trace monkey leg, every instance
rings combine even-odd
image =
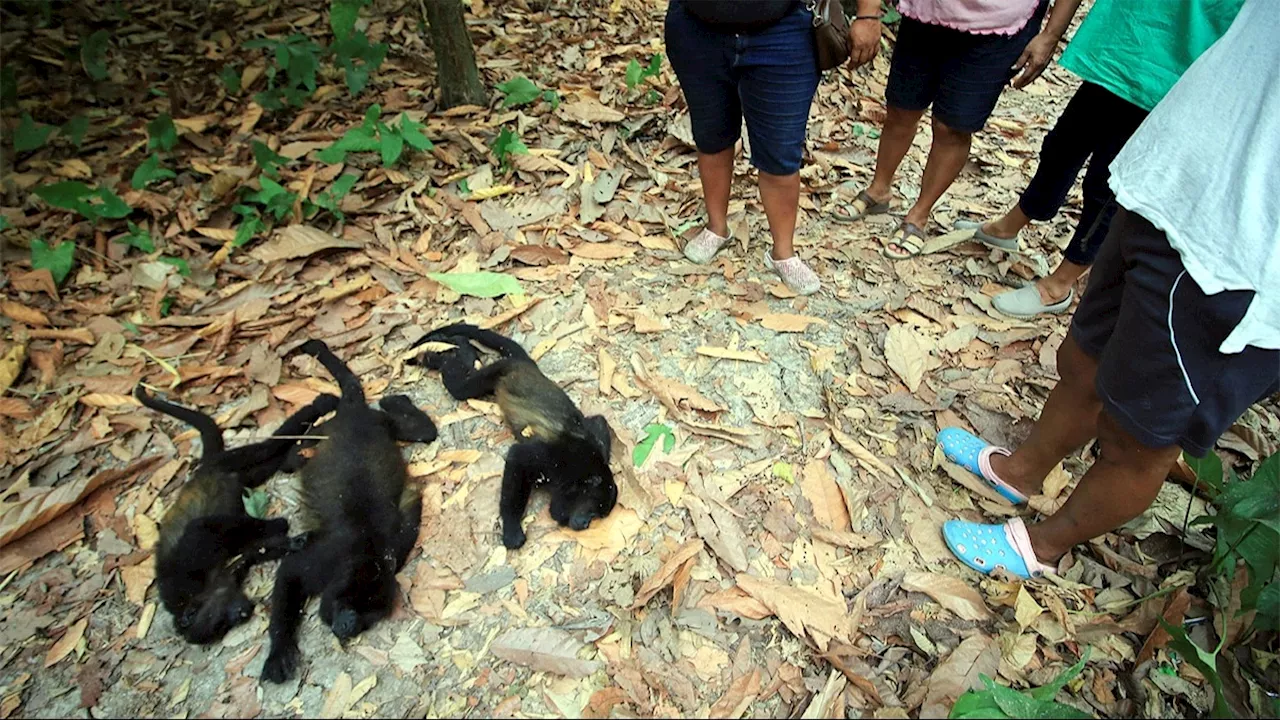
[[[248,487],[256,487],[264,483],[279,470],[286,466],[300,465],[296,461],[298,442],[294,437],[312,432],[315,423],[322,417],[336,409],[339,398],[328,394],[321,394],[311,403],[287,418],[270,439],[228,451],[220,459],[221,467],[236,471],[239,475],[243,484]]]
[[[405,395],[384,396],[378,404],[391,423],[397,440],[405,442],[416,442],[429,443],[434,441],[438,435],[437,428],[428,415],[413,404],[411,400]]]
[[[500,512],[504,545],[510,549],[522,547],[526,540],[526,535],[522,527],[522,521],[531,493],[539,478],[551,470],[545,445],[540,442],[520,442],[511,447],[506,457],[500,500]]]
[[[286,556],[278,570],[273,591],[271,615],[268,632],[270,640],[270,650],[262,671],[262,680],[281,684],[296,674],[300,656],[297,640],[303,612],[308,598],[320,592],[327,577],[324,568],[329,566],[329,558],[323,547],[313,545],[304,551]]]
[[[421,523],[422,506],[421,491],[417,486],[409,485],[404,490],[401,497],[399,510],[400,518],[399,528],[392,540],[395,555],[397,572],[405,565],[412,550],[416,545]]]

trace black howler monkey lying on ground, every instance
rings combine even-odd
[[[507,452],[500,502],[504,546],[517,549],[527,541],[521,522],[534,485],[545,485],[551,494],[550,515],[559,524],[578,531],[587,528],[593,519],[607,517],[617,501],[617,488],[609,464],[612,433],[605,419],[597,414],[586,418],[564,391],[546,376],[518,343],[497,333],[466,324],[455,324],[435,330],[420,339],[414,346],[430,341],[455,344],[456,350],[426,353],[412,362],[440,371],[445,387],[457,401],[493,395],[517,443]],[[478,353],[469,341],[473,340],[501,354],[504,358],[477,370]]]
[[[289,524],[284,518],[259,519],[249,516],[244,509],[243,491],[266,482],[281,466],[296,441],[288,437],[305,433],[319,418],[337,407],[338,398],[325,394],[290,417],[278,428],[274,438],[226,451],[221,431],[209,415],[152,397],[140,384],[135,389],[135,397],[145,406],[185,422],[198,430],[203,441],[203,457],[162,519],[156,554],[156,576],[162,603],[173,614],[177,631],[190,642],[202,644],[214,642],[252,615],[253,605],[240,588],[243,580],[253,564],[280,558],[299,544],[288,537]]]
[[[277,574],[269,632],[271,647],[261,676],[268,681],[281,683],[295,674],[299,658],[297,639],[302,613],[309,597],[320,595],[320,616],[341,642],[354,637],[390,613],[398,587],[394,575],[403,566],[417,538],[421,513],[421,495],[408,481],[407,467],[396,441],[432,442],[438,433],[430,419],[402,395],[383,398],[380,411],[369,407],[359,379],[322,341],[310,339],[299,350],[316,358],[340,384],[341,396],[335,416],[320,427],[328,437],[320,442],[315,456],[302,465],[302,501],[308,533],[305,548],[284,558]]]

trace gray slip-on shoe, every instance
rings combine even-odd
[[[984,232],[982,228],[983,222],[964,220],[958,220],[953,224],[956,230],[974,230],[974,239],[987,245],[1008,251],[1019,251],[1019,237],[1009,238],[999,238]]]
[[[1029,319],[1041,314],[1058,314],[1068,310],[1075,295],[1073,288],[1066,298],[1059,302],[1048,305],[1044,304],[1039,291],[1034,283],[1018,289],[1005,292],[993,298],[992,303],[996,310],[1008,316],[1020,319]]]

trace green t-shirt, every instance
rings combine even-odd
[[[1122,98],[1149,111],[1158,103],[1195,59],[1226,32],[1245,0],[1097,0],[1062,55],[1061,65],[1087,81],[1101,86]]]

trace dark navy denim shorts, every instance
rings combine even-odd
[[[1153,449],[1176,445],[1199,458],[1211,451],[1219,437],[1253,404],[1280,390],[1280,351],[1248,346],[1240,353],[1222,354],[1218,348],[1247,312],[1255,292],[1238,289],[1207,295],[1190,275],[1164,233],[1145,218],[1121,207],[1117,212],[1092,269],[1087,289],[1073,317],[1071,332],[1081,350],[1098,361],[1096,388],[1107,414],[1144,445]]]
[[[679,0],[669,2],[665,25],[665,40],[668,57],[676,73],[689,108],[694,139],[699,152],[715,154],[733,146],[739,139],[744,118],[749,136],[752,164],[764,173],[783,176],[797,173],[802,163],[810,105],[820,80],[811,14],[800,2],[789,14],[770,27],[751,33],[734,33],[710,26],[688,14]]]
[[[1022,29],[1010,36],[970,33],[944,26],[923,23],[904,16],[901,22],[886,89],[887,105],[906,110],[921,111],[933,105],[933,117],[951,129],[961,132],[976,132],[984,126],[1004,89],[1015,74],[1012,68],[1029,42],[1039,31],[1047,3],[1042,1],[1033,15]]]

